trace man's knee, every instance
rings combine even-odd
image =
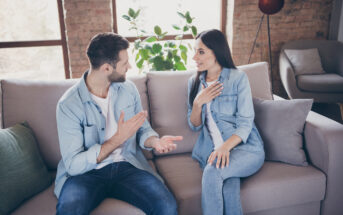
[[[71,195],[69,196],[64,196],[66,197],[61,196],[56,207],[57,212],[56,214],[58,215],[79,214],[81,215],[90,213],[89,207],[86,206],[89,204],[85,204],[85,201],[84,201],[80,198],[76,196]]]
[[[177,203],[175,199],[171,193],[170,195],[163,197],[160,201],[156,202],[155,206],[155,210],[153,211],[157,212],[155,214],[175,215],[177,214]]]

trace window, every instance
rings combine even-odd
[[[0,23],[0,58],[0,79],[10,78],[33,79],[50,79],[52,80],[70,78],[67,51],[67,46],[64,31],[64,22],[62,4],[62,0],[51,1],[39,0],[32,1],[30,0],[1,0]]]
[[[162,40],[172,40],[180,33],[171,26],[175,24],[183,27],[182,21],[177,13],[178,11],[183,13],[189,11],[192,17],[195,17],[193,24],[198,28],[198,32],[205,30],[214,28],[219,29],[226,34],[226,21],[227,17],[226,12],[227,4],[227,0],[215,0],[211,1],[205,0],[177,0],[171,1],[149,0],[112,0],[113,16],[113,31],[127,38],[132,43],[138,38],[135,32],[129,30],[128,21],[122,18],[123,15],[128,13],[129,8],[136,10],[140,9],[140,19],[141,21],[140,26],[147,31],[147,35],[153,35],[153,30],[155,25],[159,25],[163,32],[168,31],[167,36]],[[191,68],[195,66],[191,59],[192,54],[189,50],[188,57],[188,61],[190,64],[187,68]],[[186,39],[186,43],[189,42],[193,43],[192,39],[194,38],[190,34],[184,35],[184,39]],[[135,69],[134,57],[131,55],[131,64]],[[133,44],[131,44],[130,51],[132,48]]]

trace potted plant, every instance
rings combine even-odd
[[[185,44],[183,42],[183,38],[185,34],[190,33],[195,38],[197,34],[197,28],[192,23],[194,19],[187,10],[185,13],[177,12],[179,16],[183,19],[185,24],[183,26],[173,25],[171,26],[181,33],[175,37],[175,41],[162,41],[168,32],[163,32],[160,26],[156,25],[154,28],[154,36],[146,36],[148,32],[144,29],[141,29],[139,25],[138,26],[140,10],[136,10],[130,8],[127,14],[123,15],[122,17],[129,22],[130,27],[129,30],[136,32],[138,39],[134,41],[134,47],[133,51],[135,54],[135,60],[136,66],[140,69],[140,73],[143,69],[147,69],[150,71],[181,70],[186,70],[188,48],[193,49],[189,43]]]

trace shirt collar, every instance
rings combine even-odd
[[[225,81],[224,80],[229,78],[230,73],[230,69],[228,68],[223,67],[222,71],[221,72],[218,80],[221,82]],[[203,85],[206,81],[206,77],[207,71],[203,72],[202,72],[199,77],[199,78],[202,84],[203,82]]]
[[[86,79],[89,72],[89,70],[87,70],[80,79],[80,80],[78,84],[78,88],[81,99],[82,102],[85,103],[91,101],[93,101],[91,97],[91,94],[86,84]],[[113,82],[110,86],[109,91],[118,91],[121,87],[123,83],[117,82]]]

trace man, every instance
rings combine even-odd
[[[176,144],[172,141],[180,141],[182,137],[165,136],[160,139],[155,131],[153,131],[146,119],[148,113],[142,110],[139,94],[134,84],[126,79],[126,72],[130,67],[127,50],[129,44],[127,40],[119,35],[112,33],[102,33],[92,38],[87,50],[87,54],[90,64],[90,68],[83,76],[78,83],[68,90],[59,101],[57,107],[57,123],[59,140],[62,157],[58,167],[55,185],[55,194],[59,198],[57,206],[57,214],[88,214],[106,198],[116,198],[129,203],[139,208],[147,214],[177,214],[177,208],[175,199],[162,182],[160,178],[151,168],[138,145],[142,148],[164,153],[176,149]]]

